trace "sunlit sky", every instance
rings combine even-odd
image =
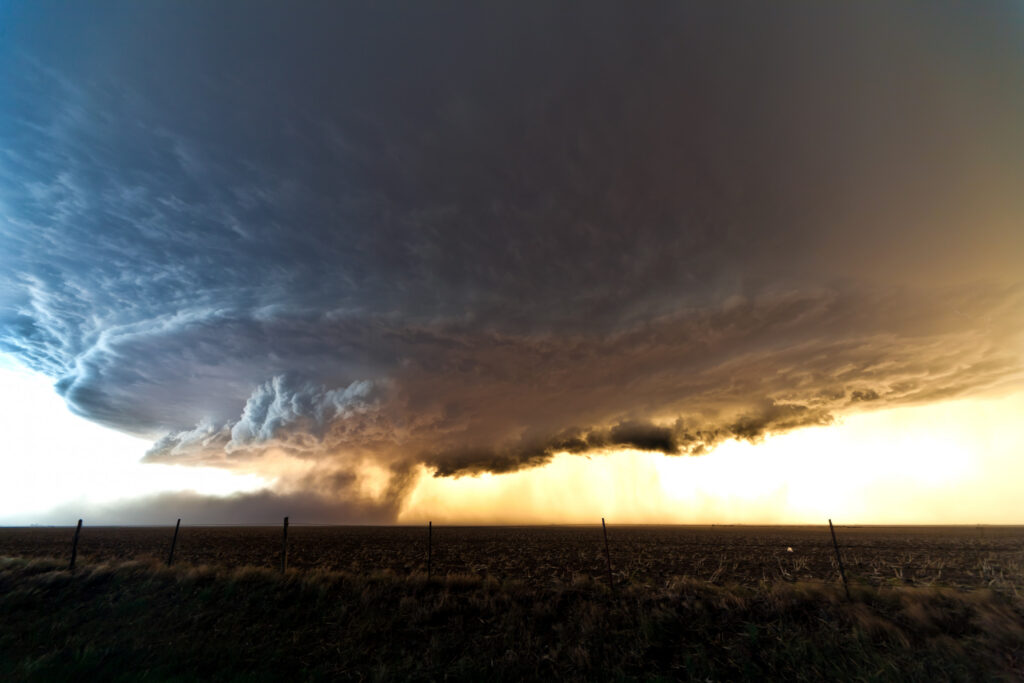
[[[1024,431],[1007,427],[1024,414],[1024,393],[986,399],[969,399],[855,415],[831,426],[810,428],[770,437],[760,444],[728,441],[706,456],[671,456],[633,451],[613,451],[588,457],[560,454],[547,467],[510,474],[435,478],[424,468],[396,521],[402,525],[431,521],[442,524],[588,524],[604,517],[617,523],[700,524],[817,524],[830,517],[846,524],[1021,524],[1019,483],[1024,475]],[[160,492],[188,490],[218,496],[257,490],[274,482],[254,473],[140,463],[150,442],[105,428],[70,413],[44,377],[20,369],[8,360],[0,366],[0,428],[7,450],[22,457],[5,459],[7,476],[0,480],[0,524],[73,523],[77,515],[100,510],[102,522],[114,522],[103,505]]]
[[[1023,523],[1013,484],[1022,480],[1021,417],[1024,400],[1024,14],[1021,3],[887,3],[691,2],[299,3],[230,0],[76,3],[38,0],[0,4],[0,523],[199,521],[253,523],[280,519],[333,523],[587,523],[600,519],[660,523]]]
[[[209,468],[183,468],[164,465],[144,465],[140,461],[151,442],[103,427],[71,413],[46,377],[20,369],[0,354],[0,434],[3,440],[4,475],[0,479],[0,524],[61,523],[60,519],[47,514],[65,505],[70,512],[78,507],[171,490],[193,490],[200,493],[222,495],[240,491],[257,489],[267,483],[256,475],[240,475]]]
[[[771,437],[758,445],[730,440],[705,457],[672,456],[628,451],[584,459],[562,454],[547,469],[455,480],[424,478],[413,493],[402,517],[410,521],[429,518],[451,522],[478,521],[490,523],[592,523],[604,516],[622,523],[735,524],[819,524],[830,518],[858,524],[1020,524],[1024,519],[1018,507],[1020,478],[1024,473],[1024,438],[1019,430],[1006,429],[1024,410],[1024,395],[1017,394],[996,399],[972,399],[851,416],[835,426],[816,427]]]

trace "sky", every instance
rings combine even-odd
[[[208,522],[312,521],[346,523],[580,523],[603,516],[636,523],[811,523],[830,516],[863,523],[1024,523],[1007,483],[1024,474],[1024,197],[1024,14],[1020,4],[866,3],[424,3],[106,2],[78,5],[0,1],[0,343],[0,523],[48,523],[86,515],[112,523],[182,518]]]

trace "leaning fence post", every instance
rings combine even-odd
[[[432,549],[432,521],[428,521],[428,543],[427,566],[427,575],[428,581],[431,577],[431,571]]]
[[[281,566],[281,572],[283,573],[287,570],[288,548],[287,542],[289,519],[286,515],[283,520],[283,534],[282,543]]]
[[[610,557],[610,555],[605,518],[602,518],[602,525],[606,555],[608,581],[610,590],[614,591],[614,587]]]
[[[76,530],[74,534],[69,567],[69,571],[74,571],[77,554],[77,547],[80,533],[82,526],[82,519],[78,519]]]
[[[173,536],[169,554],[167,562],[167,566],[170,567],[172,563],[181,520],[182,519],[178,518]]]
[[[840,554],[839,548],[831,519],[829,519],[829,525],[834,547],[836,557],[841,578],[843,583],[846,596],[849,601],[851,599],[843,565]]]

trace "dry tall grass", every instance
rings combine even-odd
[[[853,601],[847,601],[840,586],[815,583],[765,583],[759,586],[717,585],[682,576],[660,584],[623,584],[613,595],[602,582],[585,577],[545,584],[462,575],[436,577],[306,571],[277,572],[263,568],[166,567],[157,561],[86,565],[70,574],[62,561],[0,558],[0,678],[19,680],[89,679],[120,680],[244,679],[475,680],[565,679],[570,680],[767,680],[1018,680],[1024,676],[1024,603],[1016,596],[998,591],[905,587],[853,587]]]

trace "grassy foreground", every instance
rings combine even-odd
[[[0,679],[7,680],[383,680],[659,679],[728,680],[1020,680],[1024,675],[1024,600],[985,590],[968,592],[935,588],[855,588],[852,602],[846,602],[840,587],[783,583],[755,588],[723,587],[681,578],[663,586],[625,585],[613,596],[604,585],[590,581],[536,586],[453,575],[442,579],[315,572],[277,573],[266,569],[170,568],[147,562],[84,566],[71,575],[61,561],[0,558]]]

